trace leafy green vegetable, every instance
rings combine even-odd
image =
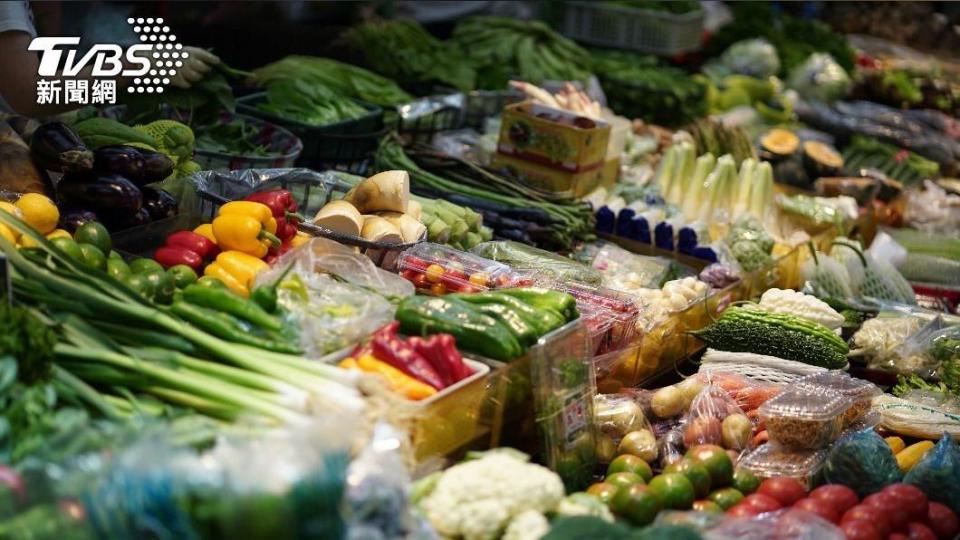
[[[275,82],[269,86],[266,93],[266,101],[258,104],[257,108],[278,117],[305,124],[319,126],[332,124],[364,116],[368,111],[363,107],[349,99],[339,96],[324,86],[310,84],[303,80],[289,80]]]
[[[268,147],[253,142],[258,132],[256,127],[247,123],[241,118],[236,118],[227,123],[220,123],[197,129],[195,145],[198,149],[235,155],[250,156],[266,156],[277,155],[276,151],[272,153]]]
[[[659,0],[606,0],[604,4],[654,11],[659,11],[677,14],[683,14],[700,10],[700,2],[693,0],[673,0],[669,1]]]
[[[255,70],[251,77],[252,81],[259,85],[267,87],[278,81],[302,79],[312,84],[322,85],[343,96],[386,107],[396,106],[413,100],[413,96],[403,90],[393,81],[365,69],[326,58],[306,56],[289,56]]]
[[[129,123],[145,123],[155,120],[169,118],[169,106],[185,115],[181,120],[192,126],[206,125],[215,121],[222,110],[232,112],[235,108],[235,101],[228,77],[246,74],[219,63],[214,69],[188,89],[169,87],[161,94],[125,94],[123,102],[127,107],[124,119]]]

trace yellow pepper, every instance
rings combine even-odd
[[[231,215],[243,215],[252,217],[262,224],[263,229],[272,234],[276,233],[277,223],[269,207],[261,203],[252,201],[232,201],[221,206],[218,212],[218,216]]]
[[[215,234],[214,236],[213,228],[211,223],[204,223],[195,228],[193,232],[202,236],[208,239],[216,245],[217,241]]]
[[[436,394],[436,389],[407,375],[401,371],[377,359],[371,354],[366,354],[355,360],[357,367],[364,372],[375,373],[384,377],[393,390],[412,400],[421,400]]]
[[[249,297],[249,288],[217,262],[215,262],[206,266],[204,270],[204,275],[217,279],[238,295],[245,297]]]
[[[298,231],[295,236],[289,239],[289,244],[291,248],[295,248],[301,245],[310,241],[313,237],[303,232]]]
[[[0,224],[0,235],[6,240],[12,244],[16,245],[17,240],[12,230],[8,227],[6,225]]]
[[[263,224],[253,217],[237,214],[219,215],[212,223],[214,233],[219,247],[224,250],[242,252],[260,258],[264,257],[271,245],[275,247],[280,245],[279,239],[274,235],[263,229]]]
[[[0,201],[0,211],[5,211],[8,213],[21,220],[24,218],[23,213],[20,209],[13,204],[5,201]],[[7,227],[8,232],[12,234],[14,238],[19,239],[21,235],[18,229]],[[16,240],[13,242],[16,243]]]
[[[234,277],[242,284],[249,289],[253,287],[254,282],[256,275],[260,272],[268,269],[269,265],[263,261],[246,253],[235,251],[223,251],[216,258],[216,263]]]
[[[891,436],[884,439],[886,443],[890,446],[892,453],[896,454],[900,452],[905,449],[905,443],[902,438],[895,436]]]

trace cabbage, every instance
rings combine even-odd
[[[761,78],[765,78],[777,74],[780,69],[780,60],[774,47],[767,41],[763,39],[751,39],[733,43],[721,56],[721,64],[734,73]]]
[[[830,102],[840,99],[846,95],[851,85],[851,80],[847,72],[827,53],[813,53],[804,62],[791,71],[788,81],[788,86],[796,91],[803,99]]]

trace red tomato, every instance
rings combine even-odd
[[[960,520],[956,514],[948,507],[938,502],[929,502],[927,522],[941,540],[949,540],[954,538],[960,530]]]
[[[812,498],[805,498],[794,504],[792,508],[804,510],[814,513],[832,523],[837,523],[840,519],[840,513],[828,503],[824,501]]]
[[[757,492],[774,498],[784,506],[790,506],[797,501],[806,497],[806,490],[797,480],[784,477],[777,477],[768,479],[762,482]]]
[[[912,540],[937,540],[937,536],[931,528],[924,524],[916,522],[911,522],[908,527],[909,529],[909,538]]]
[[[741,502],[727,510],[726,514],[733,517],[742,518],[749,518],[762,513],[762,511],[754,507]]]
[[[888,538],[888,540],[910,540],[909,536],[906,535],[902,533],[892,533]]]
[[[892,531],[905,532],[910,519],[906,509],[901,506],[900,503],[893,499],[888,493],[880,492],[868,496],[863,500],[861,504],[875,507],[881,510],[887,518]]]
[[[861,519],[846,520],[840,527],[845,536],[846,540],[882,540],[882,537],[872,522]]]
[[[901,507],[905,509],[911,521],[920,521],[926,519],[928,500],[926,495],[918,488],[910,484],[900,483],[889,485],[882,490],[882,493],[889,494]]]
[[[780,502],[770,496],[758,493],[754,493],[747,496],[738,504],[743,505],[747,505],[758,510],[758,513],[762,513],[774,511],[781,509],[783,506]]]
[[[841,515],[854,506],[858,504],[859,500],[855,492],[847,486],[839,484],[827,484],[819,487],[810,492],[810,498],[812,498],[824,501],[831,505]]]
[[[852,520],[862,520],[872,524],[880,535],[885,539],[891,532],[889,522],[884,512],[880,509],[875,507],[860,504],[845,512],[841,519],[841,523],[845,523]]]

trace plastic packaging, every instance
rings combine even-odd
[[[869,411],[874,397],[883,393],[881,389],[874,384],[838,371],[828,371],[803,377],[791,386],[799,391],[808,388],[812,391],[823,389],[843,395],[851,399],[852,403],[843,416],[843,423],[845,427],[850,425]]]
[[[681,271],[676,262],[666,258],[639,255],[631,252],[613,243],[603,242],[593,255],[591,263],[592,267],[602,273],[604,286],[616,290],[628,293],[644,288],[660,288],[671,276]]]
[[[602,434],[611,438],[614,444],[619,444],[620,439],[628,433],[642,429],[649,429],[650,425],[641,407],[631,396],[622,394],[599,394],[594,397],[594,422]]]
[[[604,288],[585,285],[578,283],[557,281],[543,284],[549,288],[571,294],[577,300],[577,307],[581,320],[587,327],[595,356],[623,349],[631,343],[635,335],[640,310],[633,298],[623,293]]]
[[[762,479],[777,477],[786,477],[796,479],[809,490],[815,485],[816,479],[826,457],[826,450],[793,450],[784,448],[771,444],[764,444],[747,454],[739,461],[738,466],[751,472]]]
[[[960,513],[960,447],[949,434],[944,433],[940,440],[933,449],[927,452],[924,456],[907,474],[903,481],[917,486],[933,501],[939,502],[948,506],[956,513]]]
[[[706,532],[704,536],[705,540],[779,540],[783,539],[798,540],[844,540],[843,531],[835,525],[813,513],[796,509],[787,509],[760,514],[754,517],[728,520]]]
[[[846,485],[855,491],[861,498],[880,490],[885,486],[900,481],[902,475],[893,452],[884,439],[871,429],[850,433],[837,441],[829,450],[821,472],[823,483],[838,483]]]
[[[480,243],[470,251],[485,258],[504,263],[515,269],[532,270],[547,277],[564,282],[576,282],[594,285],[599,285],[602,281],[602,276],[598,271],[580,263],[557,254],[513,241],[494,241]]]
[[[900,373],[916,373],[925,377],[930,377],[935,369],[945,360],[952,356],[949,351],[945,350],[943,338],[953,336],[960,336],[960,332],[955,328],[948,327],[942,317],[938,316],[911,335],[892,351],[897,358],[893,361],[893,368]],[[939,340],[941,345],[936,346]]]
[[[817,449],[825,446],[840,436],[843,428],[843,415],[851,406],[853,400],[837,393],[811,390],[803,391],[796,390],[784,392],[764,403],[759,409],[759,414],[767,429],[770,441],[789,448],[798,449]]]
[[[708,385],[701,390],[691,404],[689,411],[684,420],[684,443],[687,448],[702,444],[719,445],[729,449],[740,450],[744,449],[750,438],[752,425],[740,408],[727,392],[718,386]],[[723,425],[725,420],[731,415],[741,415],[746,427],[746,433],[735,433],[731,432],[729,436],[724,432]]]
[[[421,243],[401,253],[398,262],[398,268],[400,275],[412,283],[420,291],[440,294],[460,292],[465,293],[483,291],[497,288],[523,286],[523,278],[506,265],[442,245],[431,243]]]

